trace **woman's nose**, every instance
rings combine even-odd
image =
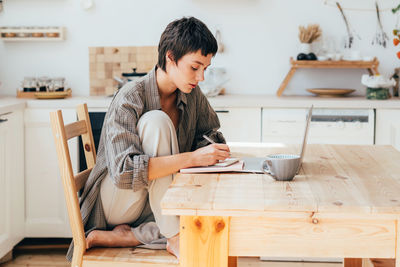
[[[197,81],[203,81],[204,79],[204,71],[200,71],[199,73],[198,71],[197,78],[196,76]]]

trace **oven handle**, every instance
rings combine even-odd
[[[369,117],[367,115],[363,116],[349,116],[339,115],[341,116],[333,115],[335,116],[329,115],[312,115],[311,121],[314,122],[340,122],[338,121],[345,122],[355,123],[357,122],[366,123],[369,121]]]

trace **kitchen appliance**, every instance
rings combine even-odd
[[[314,109],[311,120],[309,142],[307,143],[330,144],[350,144],[354,145],[361,144],[374,144],[374,125],[375,115],[373,109]],[[300,144],[302,140],[301,132],[304,127],[304,123],[307,111],[306,109],[263,109],[262,142],[275,142],[293,144]]]
[[[119,89],[127,83],[131,81],[137,80],[146,75],[148,73],[144,72],[137,72],[135,67],[134,69],[133,67],[133,72],[129,73],[122,73],[122,78],[116,77],[115,75],[114,80],[115,80],[119,83],[118,85],[118,89]]]

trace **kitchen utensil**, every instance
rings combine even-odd
[[[222,44],[221,34],[220,30],[216,30],[215,37],[217,41],[218,47],[218,51],[216,52],[220,53],[224,52],[224,48],[225,49],[223,42]]]
[[[133,68],[133,72],[129,73],[122,73],[122,76],[125,77],[130,77],[128,78],[137,77],[141,77],[146,75],[148,73],[142,72],[144,73],[140,73],[136,71],[136,68]]]
[[[144,72],[140,73],[136,71],[136,68],[133,68],[133,72],[131,73],[122,73],[122,78],[120,78],[116,76],[113,77],[114,80],[118,82],[118,89],[119,89],[127,83],[134,80],[139,79],[147,74],[147,73]]]
[[[324,97],[331,97],[344,96],[351,93],[355,91],[355,89],[345,89],[327,88],[314,88],[312,89],[307,89],[307,91],[317,95],[317,96]]]
[[[229,80],[226,75],[226,71],[225,68],[214,67],[212,68],[208,68],[204,75],[204,81],[200,82],[199,81],[199,86],[202,91],[207,97],[211,97],[216,96],[222,91],[223,87],[224,84]]]

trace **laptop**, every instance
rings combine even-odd
[[[266,157],[245,157],[241,159],[245,162],[243,168],[241,172],[258,173],[264,173],[262,166],[263,163],[266,159]],[[298,168],[297,173],[298,173],[300,169],[302,164],[307,142],[308,133],[309,131],[309,127],[312,115],[313,105],[308,109],[308,114],[306,120],[306,125],[303,140],[302,146],[300,154],[300,159]]]

